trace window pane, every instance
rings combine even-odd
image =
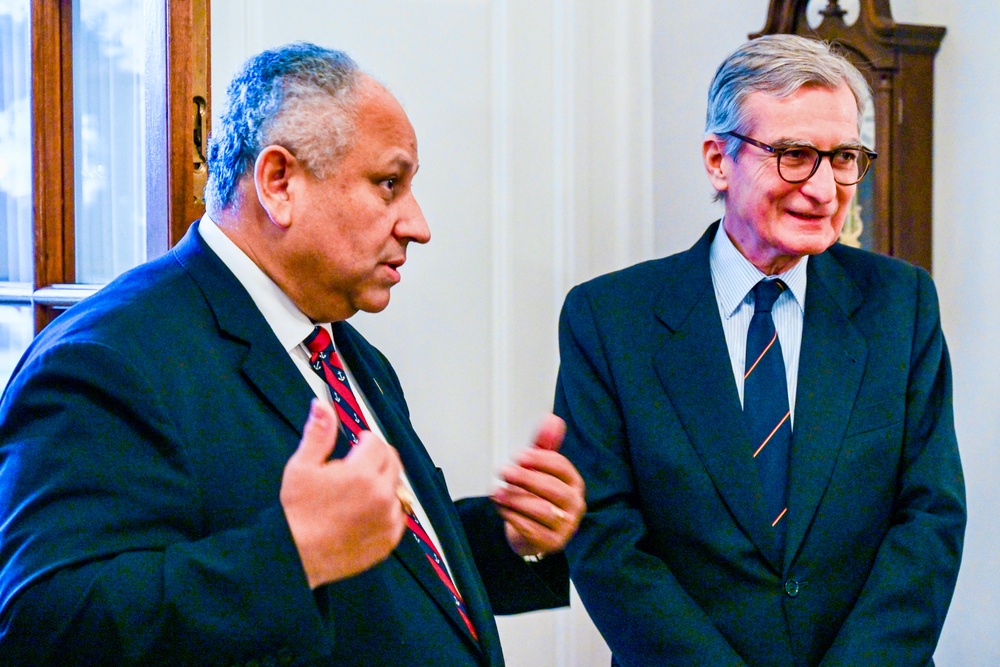
[[[0,281],[31,282],[33,278],[32,239],[32,151],[30,137],[30,61],[31,55],[29,10],[30,0],[0,0]]]
[[[29,305],[0,305],[0,393],[6,385],[11,374],[24,351],[31,342],[33,335],[33,308]]]
[[[83,283],[103,283],[145,260],[145,156],[146,148],[144,90],[145,40],[143,0],[74,0],[73,48],[76,244],[76,281]]]

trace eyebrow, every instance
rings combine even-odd
[[[416,163],[409,158],[404,152],[399,152],[391,157],[386,164],[408,171],[412,171],[415,173],[419,167],[419,163]]]
[[[799,147],[808,147],[820,150],[815,144],[811,142],[788,138],[780,138],[770,144],[775,148],[783,149]],[[866,147],[859,141],[849,141],[844,143],[836,145],[828,150],[835,151],[845,149],[855,149],[860,150]]]

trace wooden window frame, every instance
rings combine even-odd
[[[33,303],[36,333],[63,310],[101,287],[75,284],[73,87],[72,66],[72,0],[31,0],[34,271],[34,282],[30,294],[10,293],[4,303]],[[162,11],[162,32],[147,30],[147,38],[152,37],[147,64],[150,109],[166,109],[166,113],[147,112],[147,136],[150,141],[147,164],[147,252],[151,257],[162,253],[181,238],[191,223],[204,213],[203,193],[205,172],[194,143],[196,117],[194,97],[210,100],[210,0],[165,0],[147,3],[147,11]],[[210,114],[205,106],[202,135],[207,140]]]

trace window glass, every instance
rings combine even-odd
[[[30,0],[0,0],[0,293],[15,301],[26,300],[30,294],[33,275],[32,210],[32,169],[30,79],[31,66],[30,17]],[[25,304],[0,305],[0,391],[5,386],[15,365],[33,337],[33,312],[30,305]]]
[[[33,275],[32,242],[32,150],[30,138],[30,60],[31,56],[29,0],[0,0],[0,282],[31,282]]]
[[[106,283],[120,273],[144,261],[146,232],[145,169],[146,150],[144,89],[145,47],[143,0],[74,0],[73,51],[75,173],[75,205],[76,281],[82,283]]]
[[[0,305],[0,393],[6,385],[20,357],[31,341],[33,336],[33,308],[28,305]]]

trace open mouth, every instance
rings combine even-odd
[[[405,258],[401,258],[384,262],[383,265],[387,267],[392,278],[393,282],[398,282],[401,278],[399,270],[401,266],[405,263]]]

